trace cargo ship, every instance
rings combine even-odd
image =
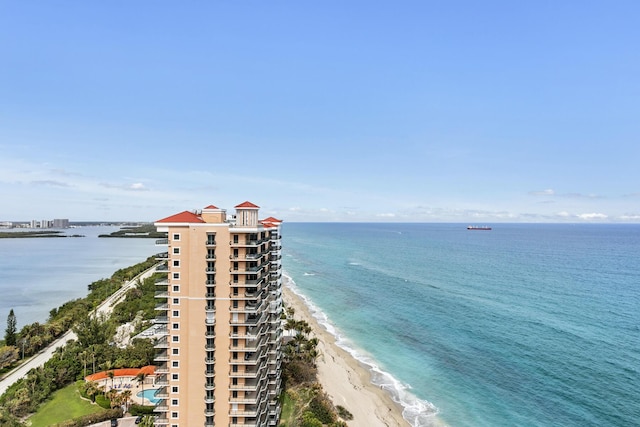
[[[492,230],[492,228],[487,226],[473,226],[469,225],[468,227],[467,225],[467,230]]]

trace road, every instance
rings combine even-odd
[[[32,369],[44,365],[53,355],[56,349],[65,345],[68,341],[77,339],[76,335],[71,329],[26,362],[9,373],[0,380],[0,396],[4,394],[9,387],[22,378]],[[135,287],[138,280],[143,280],[149,277],[155,272],[157,265],[132,278],[134,279],[125,283],[120,289],[110,296],[96,308],[96,312],[108,316],[112,311],[114,306],[125,298],[127,291]]]

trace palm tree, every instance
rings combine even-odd
[[[115,375],[113,371],[107,371],[106,374],[107,377],[111,379],[111,387],[113,390],[114,384],[114,377]]]
[[[91,398],[92,402],[95,402],[95,396],[101,391],[99,386],[94,382],[93,381],[89,381],[84,385],[86,395]]]
[[[126,411],[128,411],[130,398],[131,398],[132,392],[130,389],[126,389],[120,393],[122,399],[125,405],[126,409]]]
[[[146,378],[148,374],[144,373],[146,372],[141,372],[136,375],[136,379],[138,383],[138,384],[142,386],[142,401],[144,405],[144,383]]]
[[[109,399],[111,408],[115,408],[115,407],[119,406],[117,399],[118,395],[118,392],[114,389],[112,389],[106,393],[105,396]]]
[[[86,373],[88,358],[89,355],[87,351],[84,351],[79,354],[80,358],[83,363],[83,378],[86,377]]]

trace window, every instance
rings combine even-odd
[[[179,310],[173,310],[172,312],[172,316],[175,317],[179,317]]]
[[[177,241],[181,240],[180,239],[180,234],[178,233],[174,233],[173,236],[172,240]]]
[[[172,389],[172,393],[178,393],[178,388],[179,390],[178,386],[173,386]]]
[[[178,404],[178,399],[172,399],[171,402],[172,405],[178,405],[179,403]]]
[[[172,355],[179,355],[179,350],[178,348],[174,348],[173,350],[172,348]]]
[[[179,374],[172,374],[172,380],[178,380]]]
[[[171,418],[178,418],[178,412],[171,412]]]
[[[172,275],[173,279],[178,280],[180,279],[180,273],[176,272],[175,271]]]
[[[173,304],[179,304],[180,300],[179,302],[179,298],[173,298]]]
[[[175,247],[171,248],[173,249],[173,254],[178,255],[180,254],[180,247]]]
[[[179,342],[179,336],[177,335],[173,336],[172,337],[172,342]]]
[[[178,260],[173,260],[173,266],[175,267],[179,267],[180,265],[180,261]]]
[[[178,368],[179,366],[179,361],[172,361],[172,367],[174,368]]]
[[[179,329],[179,323],[172,323],[172,329]]]
[[[173,292],[179,292],[180,288],[178,285],[174,285],[173,288]]]

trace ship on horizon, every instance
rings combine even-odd
[[[488,226],[475,226],[469,225],[468,227],[467,225],[467,230],[492,230],[492,228]]]

